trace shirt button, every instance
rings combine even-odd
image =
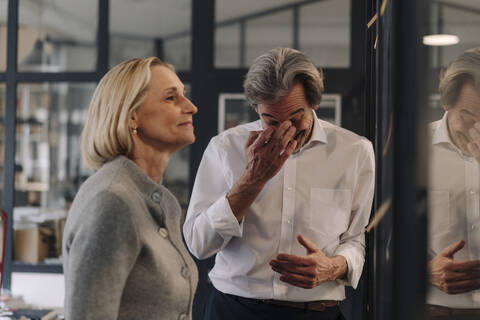
[[[470,190],[469,194],[470,192],[470,195],[472,195],[476,194],[476,191],[474,190]]]
[[[155,192],[152,194],[152,198],[154,202],[159,203],[160,203],[161,197],[160,193],[159,192]]]
[[[159,233],[163,238],[167,238],[168,234],[168,230],[167,229],[162,227],[163,228],[159,228],[159,232],[158,230]]]
[[[287,224],[290,224],[292,222],[290,221],[292,220],[288,219],[286,220]]]
[[[186,313],[181,313],[178,318],[180,320],[184,320],[188,319],[188,317]]]
[[[289,191],[292,191],[294,189],[291,187],[287,187],[288,192]]]
[[[183,266],[185,267],[182,267],[181,273],[184,278],[187,279],[190,277],[190,272],[188,268],[189,267]]]
[[[471,228],[473,231],[475,229],[475,225],[472,225]]]

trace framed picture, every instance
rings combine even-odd
[[[259,119],[258,115],[252,107],[248,105],[248,104],[243,93],[224,93],[219,95],[218,132],[221,132],[225,130],[241,124],[257,120]],[[324,94],[322,97],[322,101],[316,111],[317,117],[336,125],[341,126],[341,94]]]

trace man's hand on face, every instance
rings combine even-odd
[[[469,129],[468,133],[472,141],[466,142],[467,148],[467,149],[472,155],[476,160],[479,164],[480,162],[480,123],[476,122],[474,126]]]
[[[263,131],[255,132],[251,132],[249,136],[245,147],[246,161],[246,167],[244,175],[246,184],[259,184],[263,185],[276,175],[285,162],[295,149],[297,142],[293,139],[296,129],[288,119],[280,125],[276,130],[270,127]]]
[[[308,289],[313,288],[327,281],[332,281],[342,277],[347,273],[348,269],[346,259],[342,256],[328,257],[321,251],[310,241],[299,235],[297,239],[301,245],[305,247],[307,251],[307,256],[301,256],[286,254],[279,254],[276,258],[271,260],[270,264],[273,270],[281,275],[280,280],[295,286]]]
[[[463,261],[461,262],[453,260],[454,254],[463,248],[465,244],[465,241],[461,240],[454,243],[444,249],[428,263],[429,280],[431,284],[440,290],[448,294],[458,294],[480,289],[480,260]]]

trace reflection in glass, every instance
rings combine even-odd
[[[152,56],[156,56],[174,65],[176,70],[190,70],[190,64],[191,38],[190,34],[191,24],[191,0],[183,0],[139,1],[123,1],[115,0],[110,2],[110,67],[122,61],[133,58],[142,58]]]
[[[300,50],[306,54],[313,60],[316,65],[324,67],[350,67],[350,0],[336,0],[334,1],[322,1],[307,5],[300,6],[299,29],[299,38]]]
[[[6,69],[6,57],[7,51],[6,47],[7,43],[7,6],[8,2],[5,0],[0,0],[0,72],[4,72]]]
[[[480,152],[480,70],[480,48],[468,50],[455,58],[441,74],[439,86],[439,102],[446,110],[440,119],[430,124],[429,195],[429,234],[428,271],[430,285],[427,296],[427,310],[432,319],[471,319],[480,318]]]
[[[94,83],[83,84],[73,83],[36,83],[32,84],[19,84],[18,89],[15,163],[15,195],[14,224],[15,236],[14,259],[25,262],[38,262],[61,255],[61,238],[64,220],[70,204],[80,185],[92,172],[83,168],[81,159],[79,141],[89,103],[95,87]]]
[[[246,62],[250,66],[254,59],[273,48],[280,47],[293,47],[293,15],[292,10],[286,10],[281,12],[264,16],[258,18],[247,20],[246,25]]]
[[[439,46],[431,48],[431,67],[443,67],[447,66],[449,62],[466,50],[473,47],[478,46],[478,33],[480,30],[480,6],[477,0],[451,0],[447,1],[434,1],[431,10],[431,34],[449,34],[457,36],[460,40],[458,44],[447,46]]]
[[[66,1],[62,0],[43,1],[23,0],[19,2],[19,21],[18,64],[19,71],[34,71],[49,72],[94,70],[96,64],[96,46],[98,2],[94,0],[78,1],[70,0]]]

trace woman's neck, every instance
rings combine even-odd
[[[133,149],[130,157],[129,158],[138,165],[143,172],[151,179],[156,183],[160,182],[166,167],[171,156],[174,153],[170,151],[160,151],[150,147],[146,146],[142,146],[136,145]]]

